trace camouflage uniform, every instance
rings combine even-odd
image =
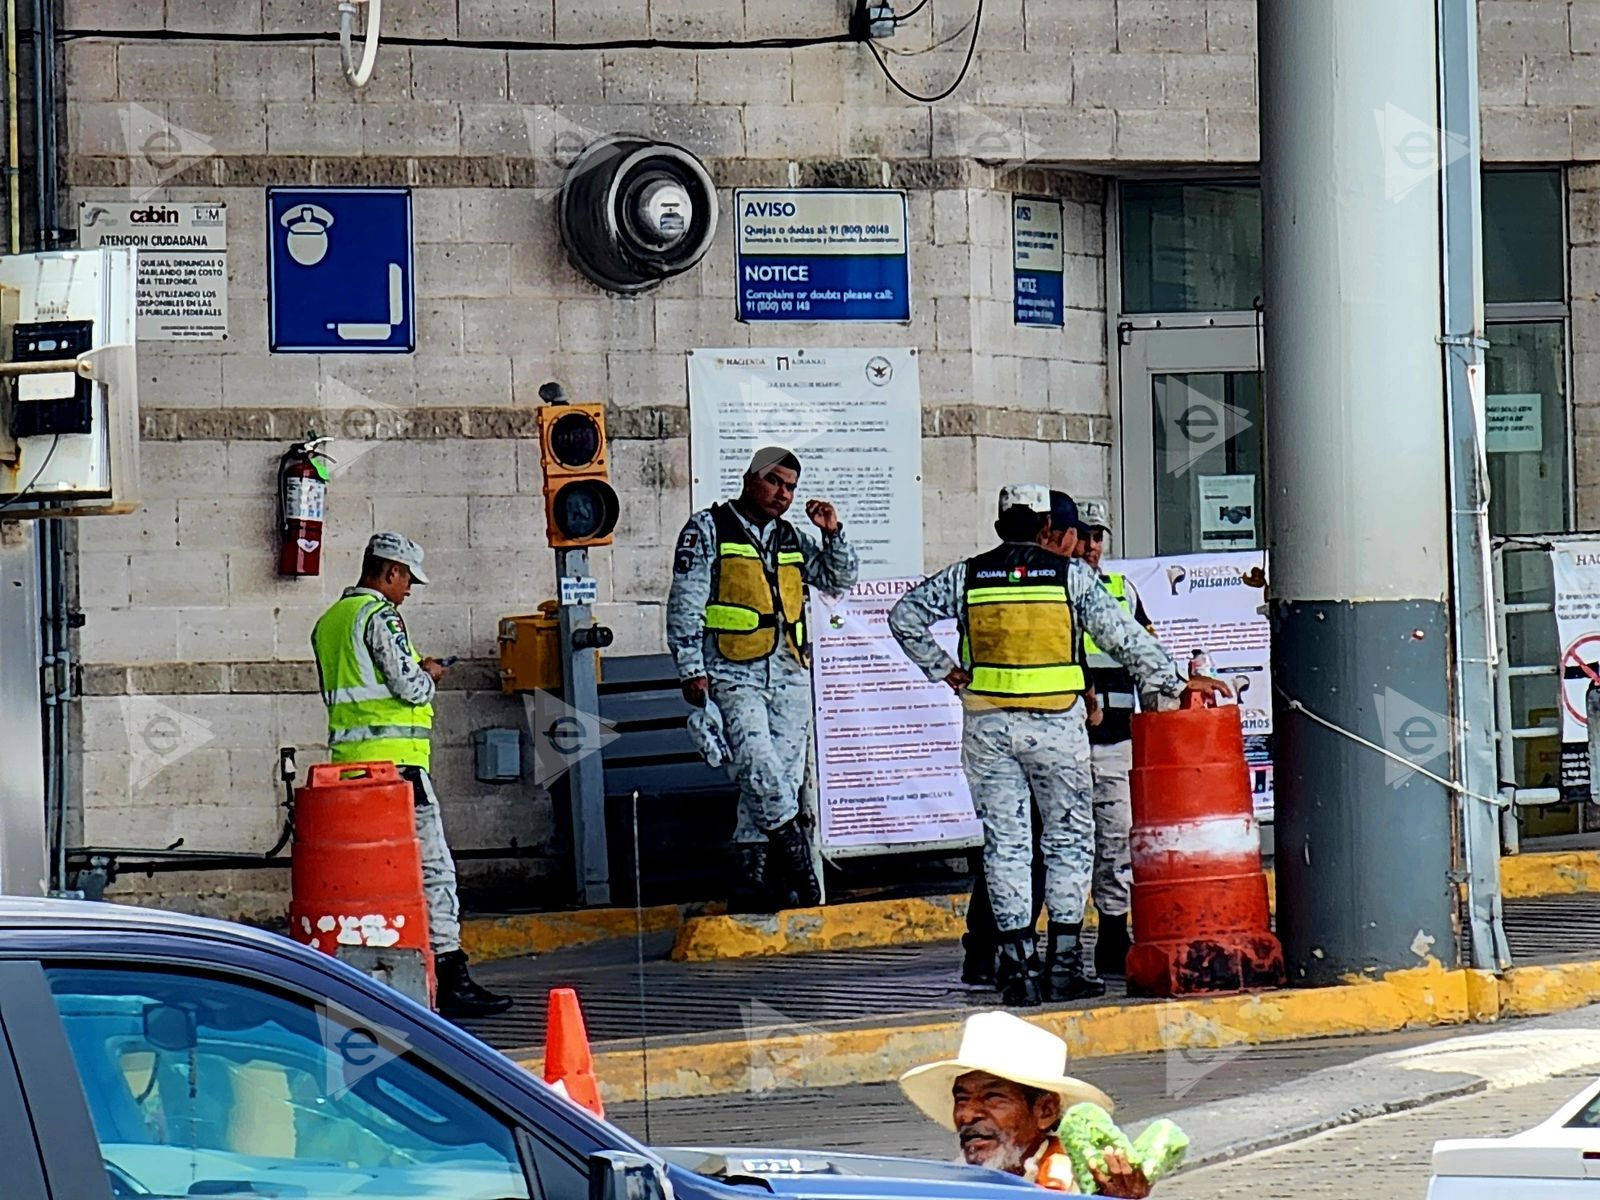
[[[705,611],[711,592],[719,537],[709,508],[693,515],[678,538],[666,617],[668,645],[682,681],[704,676],[710,681],[710,697],[720,711],[732,774],[741,791],[734,841],[744,844],[762,843],[765,834],[792,820],[799,812],[799,790],[804,777],[812,714],[810,672],[787,647],[780,627],[777,647],[769,657],[749,662],[731,662],[718,652],[714,635],[705,632]],[[805,557],[801,574],[808,585],[836,597],[857,581],[858,556],[841,531],[824,537],[820,547],[802,530],[799,538]],[[734,510],[760,552],[769,572],[776,570],[774,551],[775,520],[759,528]]]
[[[438,801],[429,773],[420,767],[403,767],[400,772],[413,786],[415,826],[421,849],[422,878],[428,912],[430,945],[437,956],[460,950],[460,926],[456,868],[445,837]],[[396,699],[415,706],[431,703],[437,689],[434,681],[412,657],[407,630],[398,608],[386,601],[366,626],[364,641],[382,680]],[[343,596],[362,595],[385,599],[379,591],[353,586],[344,590]]]
[[[1002,931],[1030,927],[1031,899],[1030,790],[1043,818],[1041,838],[1047,865],[1045,900],[1053,923],[1073,924],[1082,921],[1095,856],[1090,756],[1082,703],[1060,712],[996,708],[965,713],[963,764],[985,832],[984,865],[996,924]],[[1068,573],[1068,592],[1075,622],[1092,635],[1101,648],[1125,664],[1142,685],[1174,697],[1183,693],[1184,681],[1172,659],[1152,636],[1136,624],[1101,585],[1094,570],[1075,560]],[[967,563],[962,560],[926,580],[904,595],[889,615],[889,625],[901,647],[930,680],[942,680],[958,665],[929,634],[934,622],[961,617],[967,585]]]

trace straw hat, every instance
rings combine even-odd
[[[913,1068],[900,1077],[900,1085],[907,1098],[929,1118],[954,1131],[952,1089],[957,1078],[970,1072],[982,1072],[1031,1088],[1059,1095],[1063,1109],[1080,1102],[1095,1103],[1110,1113],[1115,1106],[1111,1098],[1094,1086],[1065,1074],[1069,1051],[1064,1040],[1004,1010],[976,1014],[966,1020],[957,1057]]]

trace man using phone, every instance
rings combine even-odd
[[[810,841],[797,818],[811,724],[810,647],[805,613],[810,586],[838,596],[855,584],[859,562],[833,506],[820,498],[807,501],[805,514],[821,534],[821,545],[784,519],[794,499],[801,468],[798,457],[780,446],[758,449],[747,468],[739,497],[694,514],[678,536],[666,618],[668,647],[675,659],[685,699],[699,708],[711,700],[721,712],[732,772],[741,790],[736,828],[739,881],[730,900],[735,911],[773,911],[785,901],[805,908],[820,903],[820,883],[813,868]],[[769,849],[780,869],[768,876]]]
[[[427,584],[421,547],[399,533],[381,532],[369,539],[359,579],[319,620],[311,635],[322,695],[327,708],[330,757],[334,763],[392,761],[412,785],[431,946],[435,954],[438,1010],[447,1017],[479,1017],[504,1012],[512,1006],[512,998],[491,993],[471,979],[461,943],[455,866],[446,839],[430,774],[432,703],[439,679],[456,659],[424,658],[414,649],[399,610],[414,584]]]

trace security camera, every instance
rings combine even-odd
[[[569,167],[560,193],[559,218],[562,241],[575,268],[600,287],[623,295],[647,290],[693,267],[710,247],[717,226],[716,186],[697,157],[677,146],[624,135],[612,135],[588,145]]]

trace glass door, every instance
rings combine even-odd
[[[1121,526],[1115,553],[1127,556],[1167,555],[1209,551],[1261,549],[1264,545],[1263,414],[1258,330],[1251,314],[1243,314],[1241,324],[1224,324],[1221,317],[1188,326],[1125,323],[1121,329]]]

